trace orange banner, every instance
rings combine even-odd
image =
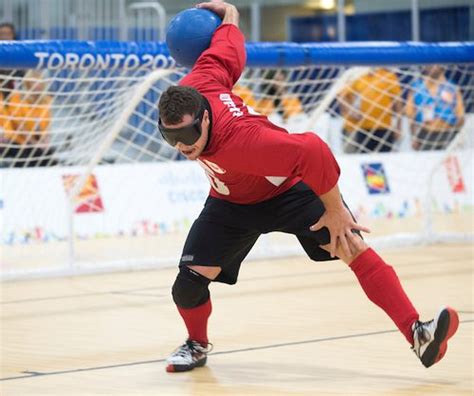
[[[90,213],[103,212],[104,209],[96,177],[92,174],[87,179],[79,193],[75,198],[74,202],[75,206],[75,213]],[[63,175],[63,182],[66,192],[69,193],[80,176],[78,175]]]

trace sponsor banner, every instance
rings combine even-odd
[[[68,194],[71,184],[84,169],[73,167],[61,168],[1,169],[0,174],[5,208],[0,212],[3,216],[3,226],[1,230],[1,239],[6,244],[41,242],[56,240],[63,240],[68,237],[69,222],[72,215],[74,220],[74,230],[78,238],[83,239],[112,236],[131,235],[155,235],[163,233],[183,232],[189,228],[192,222],[201,209],[209,191],[209,184],[202,169],[196,164],[182,161],[170,163],[111,165],[97,167],[87,181],[76,202],[69,203]]]
[[[93,173],[87,177],[77,196],[74,197],[73,204],[75,213],[83,213],[102,212],[104,209],[96,177]],[[74,187],[76,183],[80,181],[80,175],[63,175],[63,182],[65,190],[68,195]]]
[[[68,239],[69,221],[73,218],[76,237],[83,239],[112,236],[128,236],[155,235],[187,231],[202,208],[209,191],[209,183],[202,168],[196,163],[185,161],[168,163],[151,163],[98,166],[87,180],[77,200],[71,203],[68,196],[71,186],[84,169],[75,167],[57,168],[0,169],[0,218],[2,242],[8,244],[41,242]],[[445,161],[442,153],[424,153],[388,153],[368,155],[346,155],[338,158],[341,169],[340,190],[356,217],[367,216],[371,218],[400,218],[419,215],[428,190],[427,182],[434,169],[432,203],[438,211],[451,212],[473,208],[472,185],[465,180],[472,180],[472,152],[459,153]]]
[[[447,167],[443,165],[446,153],[438,152],[407,152],[405,153],[393,153],[365,154],[340,156],[338,160],[341,166],[340,189],[346,201],[356,217],[366,216],[372,218],[403,218],[413,216],[420,216],[428,195],[429,184],[428,180],[432,179],[430,198],[434,210],[438,212],[449,213],[457,211],[471,210],[474,205],[472,187],[464,182],[464,191],[453,194],[453,176],[449,179]],[[468,150],[455,154],[456,162],[464,173],[463,180],[472,180],[472,151]]]
[[[362,163],[361,166],[364,177],[365,183],[369,194],[386,194],[390,193],[387,177],[384,170],[383,163],[379,162],[374,163]]]
[[[446,168],[448,180],[451,187],[451,191],[454,193],[463,193],[466,191],[463,176],[459,162],[458,156],[450,156],[443,162]]]

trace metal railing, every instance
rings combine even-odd
[[[61,39],[84,40],[115,40],[142,41],[146,40],[157,41],[164,39],[166,23],[166,12],[163,6],[157,1],[100,0],[3,0],[0,3],[0,21],[11,22],[15,25],[19,39]]]

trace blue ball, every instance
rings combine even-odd
[[[190,8],[179,13],[170,21],[166,35],[166,43],[172,56],[178,64],[190,68],[193,66],[202,52],[209,48],[212,36],[217,27],[222,23],[221,19],[214,13],[206,9]]]

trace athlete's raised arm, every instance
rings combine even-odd
[[[199,3],[196,7],[198,8],[207,9],[215,13],[222,18],[222,24],[215,31],[209,48],[200,55],[190,74],[183,79],[182,85],[190,85],[195,86],[202,82],[214,79],[225,87],[230,90],[240,77],[245,66],[246,61],[245,40],[244,36],[239,28],[239,14],[237,8],[231,4],[219,1]]]

